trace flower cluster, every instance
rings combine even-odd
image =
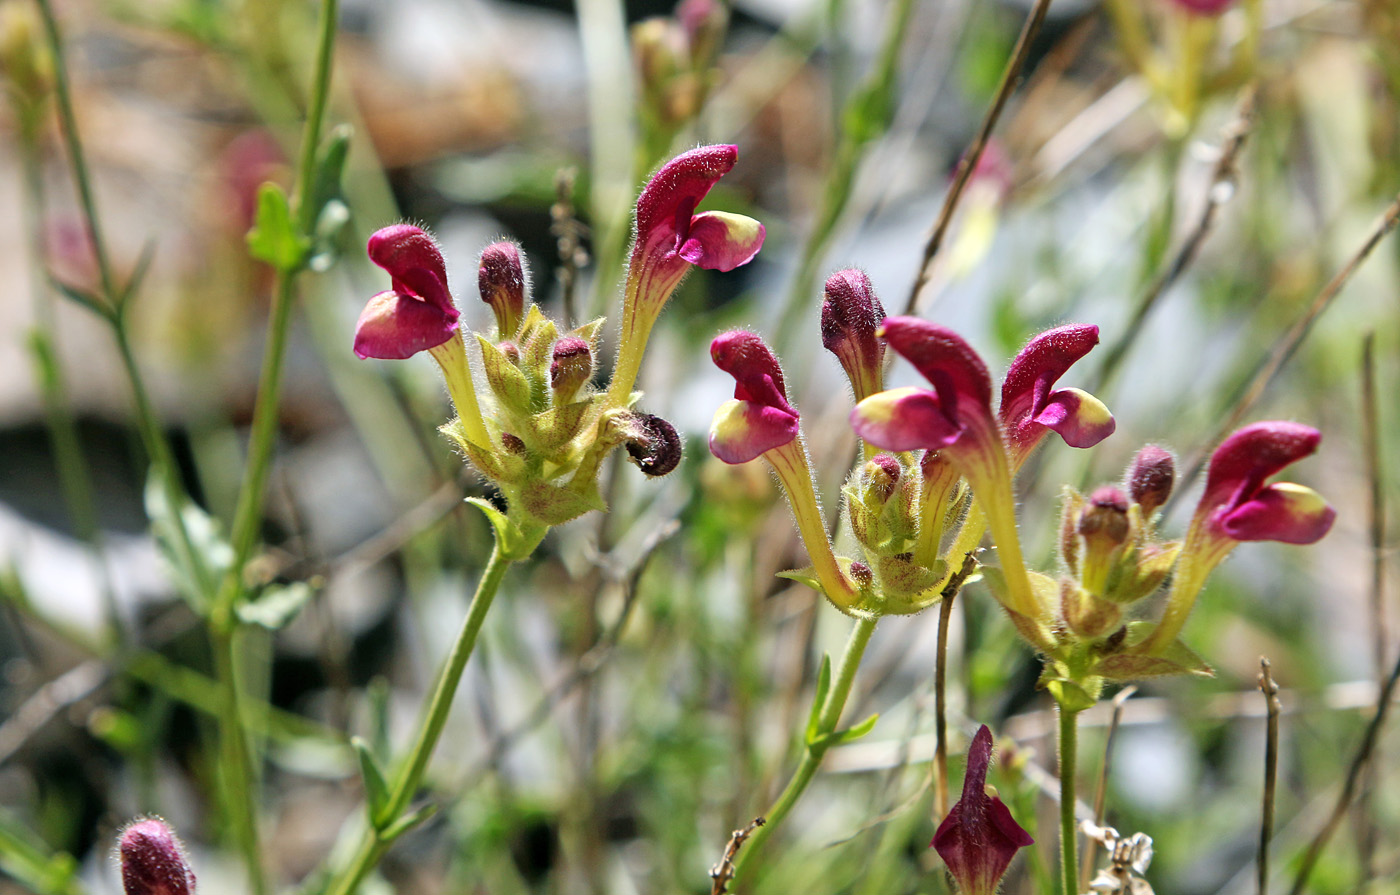
[[[777,359],[756,334],[740,331],[722,334],[711,344],[714,363],[735,378],[734,397],[715,416],[709,446],[716,457],[731,464],[763,457],[774,467],[792,508],[812,565],[788,575],[810,584],[847,614],[866,616],[916,612],[940,600],[955,571],[988,532],[997,549],[996,562],[983,571],[990,588],[1020,633],[1045,659],[1044,685],[1066,707],[1090,705],[1104,682],[1210,669],[1176,638],[1208,574],[1240,541],[1268,539],[1302,544],[1316,541],[1329,529],[1334,513],[1315,492],[1297,485],[1266,483],[1267,478],[1316,449],[1319,433],[1305,426],[1274,421],[1246,427],[1226,440],[1212,458],[1206,489],[1183,541],[1160,540],[1155,515],[1173,491],[1174,463],[1171,454],[1156,445],[1142,448],[1121,487],[1105,486],[1086,496],[1067,488],[1060,541],[1064,572],[1058,578],[1028,569],[1022,556],[1012,483],[1017,472],[1051,431],[1072,447],[1091,448],[1115,431],[1114,417],[1094,395],[1058,383],[1098,342],[1097,326],[1064,325],[1039,334],[1013,359],[997,393],[987,366],[967,342],[945,326],[912,317],[886,317],[864,273],[846,269],[828,279],[822,317],[822,342],[841,362],[857,400],[849,420],[866,447],[843,489],[843,510],[860,555],[836,556],[817,500],[796,409],[792,403]],[[911,363],[930,385],[882,390],[884,350],[888,347]],[[1164,613],[1156,622],[1133,617],[1131,611],[1172,577]]]
[[[632,392],[650,330],[677,285],[692,265],[726,271],[752,260],[763,242],[764,228],[752,219],[722,212],[695,212],[696,205],[737,160],[734,146],[707,146],[687,152],[663,166],[642,191],[636,209],[636,237],[628,268],[619,355],[608,389],[594,387],[603,318],[564,332],[529,299],[529,275],[519,246],[498,241],[482,252],[478,267],[479,296],[494,312],[494,334],[475,333],[474,347],[480,358],[480,374],[474,374],[459,312],[448,286],[445,261],[433,238],[417,226],[403,224],[382,228],[369,239],[368,257],[391,275],[391,288],[371,298],[356,327],[354,350],[362,358],[404,359],[426,349],[441,367],[457,416],[442,428],[478,471],[498,487],[507,501],[507,515],[488,510],[509,559],[527,555],[550,528],[604,505],[596,483],[603,459],[614,449],[624,447],[633,463],[649,476],[667,475],[681,460],[681,442],[673,427],[662,418],[635,408],[640,395]],[[478,395],[477,381],[485,381],[486,393]]]

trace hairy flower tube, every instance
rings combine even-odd
[[[801,438],[799,414],[788,401],[782,372],[776,357],[758,335],[740,329],[717,336],[711,344],[711,357],[717,367],[735,378],[734,398],[717,409],[709,438],[710,451],[724,463],[741,464],[762,456],[773,466],[784,489],[823,592],[841,611],[850,613],[859,596],[858,589],[836,560],[816,496],[810,466]]]
[[[1093,325],[1067,325],[1045,331],[1032,339],[1012,361],[1002,385],[999,417],[1011,452],[1013,469],[1019,468],[1049,431],[1056,431],[1070,447],[1091,448],[1113,433],[1116,423],[1110,412],[1097,398],[1077,388],[1055,389],[1055,383],[1099,342],[1098,327]]]
[[[880,391],[882,386],[885,345],[876,334],[886,315],[867,275],[859,269],[846,269],[833,274],[826,280],[821,316],[821,330],[823,346],[838,358],[852,386],[856,401],[860,401]]]
[[[696,206],[737,161],[737,146],[715,145],[695,148],[669,161],[650,180],[639,196],[635,216],[636,232],[627,271],[619,351],[608,396],[615,406],[627,406],[639,370],[643,353],[652,328],[666,302],[692,265],[727,272],[750,261],[762,246],[766,230],[760,222],[746,216],[720,211],[695,212]]]
[[[482,448],[490,445],[470,371],[459,324],[459,314],[448,287],[445,263],[441,251],[431,236],[415,225],[399,224],[379,229],[369,239],[367,249],[370,260],[391,274],[391,289],[373,296],[359,318],[355,328],[354,351],[359,358],[404,359],[427,349],[440,365],[467,438]]]
[[[182,844],[166,823],[155,816],[136,820],[123,829],[119,837],[118,850],[125,895],[193,895],[196,889],[196,878],[187,861]]]
[[[1045,626],[1053,619],[1053,607],[1033,589],[1023,561],[1015,519],[1011,469],[996,418],[991,409],[992,382],[984,362],[962,338],[946,327],[913,317],[889,317],[879,331],[891,348],[911,362],[932,385],[932,390],[913,387],[888,390],[862,400],[852,411],[849,422],[860,437],[889,451],[936,450],[968,481],[1001,556],[1005,587],[999,596],[1022,634],[1040,649],[1050,648]]]
[[[1336,513],[1313,489],[1290,483],[1267,484],[1267,479],[1315,451],[1322,437],[1316,429],[1292,422],[1270,421],[1246,425],[1227,438],[1214,452],[1209,465],[1206,485],[1188,529],[1162,619],[1135,651],[1145,655],[1159,654],[1175,642],[1209,573],[1242,541],[1271,540],[1294,544],[1312,544],[1328,534]]]
[[[992,756],[993,740],[989,727],[982,725],[977,732],[969,749],[962,794],[938,827],[931,844],[947,865],[958,886],[959,895],[993,895],[1017,850],[1033,844],[1034,840],[1016,821],[1000,798],[985,783]]]

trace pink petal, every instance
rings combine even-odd
[[[722,405],[717,412],[710,432],[709,445],[712,454],[725,463],[738,464],[753,460],[767,451],[789,443],[796,438],[799,430],[798,416],[792,412],[785,412],[779,408],[738,400],[732,400]]]
[[[1299,485],[1280,483],[1263,488],[1252,498],[1220,518],[1220,528],[1231,538],[1238,541],[1270,540],[1296,544],[1311,544],[1325,536],[1332,526],[1336,513],[1317,492]]]
[[[760,222],[746,216],[725,212],[712,211],[695,215],[691,220],[685,241],[678,248],[678,254],[687,261],[706,269],[729,271],[749,262],[758,252],[764,241],[766,229]]]
[[[439,248],[431,236],[418,227],[406,224],[399,224],[380,229],[371,236],[367,245],[367,252],[373,262],[391,274],[395,291],[417,295],[445,312],[454,306],[448,287],[445,263]]]
[[[1055,384],[1073,364],[1086,355],[1099,341],[1097,326],[1072,324],[1048,330],[1034,337],[1012,361],[1002,385],[999,418],[1011,441],[1025,454],[1044,433],[1030,423],[1046,410]]]
[[[1320,441],[1320,433],[1312,427],[1285,421],[1264,421],[1241,428],[1226,439],[1214,452],[1210,461],[1205,492],[1201,499],[1201,507],[1212,507],[1231,498],[1246,499],[1263,484],[1266,479],[1315,451]]]
[[[796,414],[787,401],[782,371],[776,357],[759,336],[748,331],[734,330],[720,335],[713,340],[711,346],[711,356],[716,367],[736,378],[735,399],[775,407],[789,413]]]
[[[385,291],[371,298],[356,324],[354,350],[359,358],[405,359],[420,351],[435,347],[447,341],[457,326],[458,313],[454,307],[448,313],[414,296]]]
[[[895,451],[942,448],[958,440],[964,428],[947,416],[937,395],[927,390],[912,387],[884,391],[863,400],[852,411],[849,418],[850,424],[859,437],[881,449]]]
[[[886,318],[879,332],[891,348],[911,362],[932,384],[949,420],[962,421],[963,414],[971,413],[991,419],[991,378],[984,363],[967,342],[950,329],[918,318],[901,316]]]
[[[1094,446],[1114,432],[1116,423],[1112,415],[1098,399],[1078,389],[1063,389],[1051,393],[1045,407],[1032,421],[1057,432],[1069,446],[1077,448],[1088,448]]]
[[[653,175],[639,197],[636,209],[638,243],[647,243],[658,228],[667,227],[680,234],[687,229],[695,207],[721,177],[732,169],[737,159],[737,145],[713,145],[699,147],[674,158]],[[683,218],[682,226],[677,229],[677,221]]]

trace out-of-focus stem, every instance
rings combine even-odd
[[[1063,706],[1058,706],[1057,711],[1059,721],[1058,764],[1060,783],[1060,826],[1062,895],[1076,895],[1078,874],[1077,865],[1077,836],[1075,779],[1077,739],[1077,712],[1068,710]]]

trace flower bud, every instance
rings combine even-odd
[[[1133,501],[1139,505],[1144,520],[1149,519],[1154,511],[1164,504],[1172,492],[1174,481],[1174,461],[1171,453],[1155,445],[1145,445],[1137,454],[1128,472],[1128,489]]]
[[[510,363],[518,368],[520,365],[521,354],[519,346],[515,342],[509,341],[503,341],[497,345],[502,354]]]
[[[552,351],[552,362],[550,368],[550,383],[559,403],[569,402],[591,378],[593,370],[591,351],[588,341],[574,336],[563,336],[555,342]]]
[[[850,565],[849,574],[859,587],[864,588],[870,587],[874,581],[873,573],[870,567],[865,563],[858,561],[853,561]]]
[[[138,819],[123,829],[119,839],[119,851],[123,885],[126,895],[192,895],[195,891],[195,875],[188,865],[181,843],[165,822],[157,817]]]
[[[885,342],[875,335],[886,315],[867,275],[858,269],[847,269],[834,274],[826,280],[821,317],[822,345],[838,357],[851,383],[858,402],[881,390]]]
[[[1123,610],[1114,602],[1100,598],[1068,579],[1061,581],[1061,615],[1069,630],[1079,637],[1094,640],[1112,632],[1121,624]]]
[[[873,498],[882,503],[886,502],[894,492],[899,482],[902,470],[898,460],[890,453],[880,453],[864,465],[863,476],[867,499]]]
[[[481,300],[491,306],[496,319],[499,338],[510,338],[516,334],[523,316],[525,300],[528,284],[528,276],[518,245],[509,241],[500,241],[487,246],[480,256],[478,278]]]
[[[1117,488],[1106,486],[1093,491],[1080,513],[1076,530],[1082,540],[1081,581],[1086,589],[1097,595],[1103,594],[1108,586],[1110,575],[1131,533],[1127,497]]]

